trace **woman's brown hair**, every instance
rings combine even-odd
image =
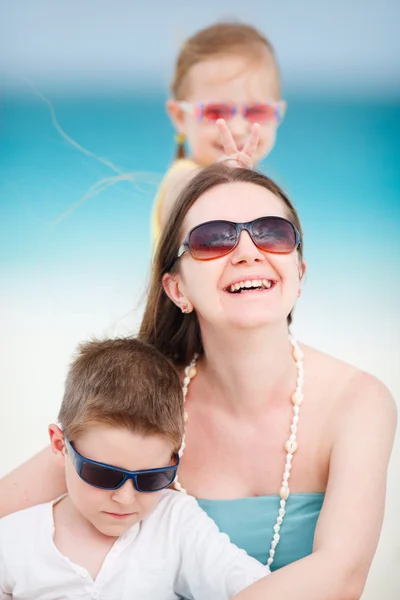
[[[265,188],[281,199],[286,208],[288,216],[300,233],[301,242],[298,250],[300,262],[302,261],[303,237],[300,221],[294,206],[281,188],[268,177],[258,172],[242,168],[232,168],[222,163],[217,163],[203,169],[192,179],[180,194],[159,241],[154,259],[147,303],[138,338],[154,346],[178,366],[187,365],[192,359],[194,354],[203,352],[200,328],[195,311],[189,314],[182,314],[181,310],[169,299],[163,288],[162,278],[165,274],[177,272],[179,263],[176,259],[179,247],[182,241],[182,226],[187,213],[196,200],[207,191],[217,186],[235,182],[247,182]],[[288,315],[288,326],[291,322],[291,314]]]

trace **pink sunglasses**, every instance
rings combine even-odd
[[[239,114],[245,119],[252,123],[264,123],[269,122],[278,124],[282,122],[286,109],[286,103],[283,101],[246,104],[222,103],[211,102],[203,103],[192,103],[185,101],[181,101],[177,103],[180,108],[200,121],[213,122],[222,119],[228,121],[238,114]]]

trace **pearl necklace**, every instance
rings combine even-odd
[[[288,482],[292,466],[292,462],[293,456],[298,449],[297,438],[297,432],[299,419],[300,409],[303,399],[304,367],[303,366],[303,353],[295,339],[289,334],[289,339],[292,345],[292,355],[297,367],[297,378],[296,389],[291,399],[293,406],[293,417],[290,429],[290,435],[284,446],[286,453],[286,461],[281,486],[279,493],[280,499],[280,506],[273,530],[274,531],[270,547],[267,565],[269,568],[274,560],[276,548],[280,540],[280,531],[286,511],[286,503],[290,493]],[[196,362],[197,364],[198,354],[196,354],[189,365],[184,369],[183,389],[184,401],[186,401],[188,386],[197,373]],[[187,493],[176,477],[175,484],[177,490]],[[179,453],[180,458],[182,456],[185,446],[185,437],[184,435]],[[188,417],[186,410],[184,416],[186,424]]]

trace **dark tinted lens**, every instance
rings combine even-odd
[[[229,105],[221,104],[209,104],[203,107],[203,117],[211,121],[215,121],[221,118],[227,120],[232,116],[232,109]]]
[[[139,490],[143,492],[150,492],[159,490],[163,489],[167,487],[173,482],[175,475],[175,470],[171,469],[159,472],[147,473],[138,474],[136,478],[137,485]]]
[[[208,260],[226,255],[233,249],[237,241],[237,234],[235,226],[229,222],[221,221],[213,221],[201,225],[192,231],[189,241],[191,250],[193,257],[199,260]]]
[[[294,227],[290,222],[278,217],[267,217],[253,222],[252,230],[254,242],[263,250],[273,253],[289,253],[293,251],[296,245],[296,235]]]
[[[97,487],[107,489],[112,489],[117,487],[124,480],[124,475],[116,470],[103,467],[86,462],[82,464],[81,473],[81,478],[88,483]]]

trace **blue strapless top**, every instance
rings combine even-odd
[[[279,495],[272,495],[228,500],[210,500],[198,499],[199,505],[216,523],[221,531],[229,535],[232,542],[262,563],[266,565],[273,534],[273,530],[278,514],[280,499]],[[280,532],[281,538],[277,548],[271,570],[275,570],[311,554],[316,525],[322,506],[324,498],[324,493],[302,493],[289,495],[286,507],[286,514]]]

